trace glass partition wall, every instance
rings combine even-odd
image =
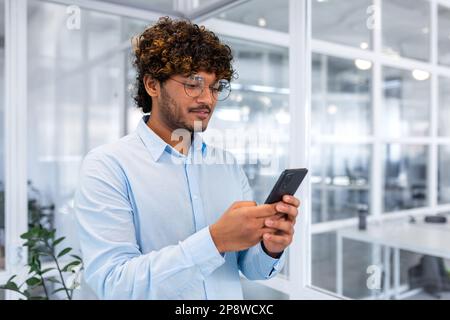
[[[39,207],[52,208],[49,212],[52,216],[51,222],[56,229],[58,236],[66,236],[65,245],[73,248],[75,254],[79,248],[73,209],[73,199],[78,180],[81,161],[88,151],[100,145],[117,140],[128,132],[127,112],[128,102],[131,98],[134,76],[128,75],[131,62],[130,38],[152,22],[81,8],[80,13],[80,25],[71,29],[67,25],[67,5],[42,1],[28,0],[28,139],[27,143],[29,202],[34,201]]]
[[[445,169],[448,164],[448,122],[449,70],[447,62],[450,41],[448,28],[450,21],[448,4],[440,1],[374,0],[346,2],[311,0],[312,6],[312,143],[311,147],[312,179],[312,285],[347,297],[360,299],[395,298],[434,298],[414,286],[414,275],[424,254],[417,249],[389,251],[390,243],[382,245],[364,239],[362,231],[358,240],[348,235],[357,233],[360,215],[367,216],[369,232],[375,230],[379,224],[388,226],[388,220],[405,227],[412,220],[421,222],[424,215],[450,212],[447,189],[450,181]],[[432,258],[449,270],[449,262],[439,256]],[[330,12],[339,12],[339,21],[329,21]],[[372,287],[368,283],[374,276],[378,276],[378,286]],[[375,275],[371,270],[379,270]]]

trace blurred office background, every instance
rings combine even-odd
[[[210,0],[136,0],[130,1],[0,0],[0,272],[0,283],[6,281],[21,260],[16,257],[21,241],[13,223],[26,224],[30,205],[53,206],[51,222],[76,251],[78,246],[72,206],[81,160],[90,149],[116,140],[134,130],[142,115],[135,107],[132,97],[135,76],[129,39],[164,15],[188,17],[211,28],[232,48],[239,78],[234,81],[229,99],[219,103],[210,125],[210,129],[246,129],[272,136],[278,143],[259,146],[258,159],[276,157],[276,165],[267,165],[266,161],[247,162],[244,167],[258,202],[263,202],[282,169],[290,167],[292,155],[305,153],[310,169],[307,205],[301,212],[308,217],[308,243],[289,250],[289,260],[296,261],[297,249],[308,250],[308,261],[288,264],[277,278],[269,283],[243,281],[245,297],[251,299],[290,299],[298,274],[306,279],[307,292],[318,292],[310,297],[333,298],[340,296],[355,299],[450,299],[445,290],[450,272],[449,224],[422,224],[426,215],[447,215],[450,211],[450,15],[450,0],[304,0],[311,31],[298,37],[308,41],[312,52],[304,57],[289,57],[294,35],[290,31],[292,0],[256,0],[244,1]],[[307,57],[310,67],[308,100],[291,104],[293,61]],[[298,124],[290,116],[299,107],[308,119],[308,143],[303,150],[292,149]],[[446,276],[436,273],[431,284],[443,290],[431,290],[416,271],[427,267],[426,261],[443,267]],[[386,230],[394,226],[407,229],[412,219],[418,229],[414,241],[394,239]],[[379,267],[380,284],[374,288],[368,285],[370,265]],[[244,146],[229,148],[239,159],[245,159],[250,151]],[[360,215],[367,215],[367,233],[359,232],[357,228]],[[80,13],[80,26],[68,27],[68,18]],[[24,173],[14,172],[25,167]],[[0,291],[1,300],[6,292]]]

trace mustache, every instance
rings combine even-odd
[[[198,107],[192,108],[191,109],[190,107],[189,112],[202,111],[209,111],[207,112],[211,113],[211,109],[210,107],[206,105],[203,105]]]

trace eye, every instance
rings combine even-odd
[[[200,87],[201,86],[197,84],[193,84],[187,83],[185,84],[187,88],[191,89],[195,89]]]

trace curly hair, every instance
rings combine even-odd
[[[218,79],[226,79],[230,81],[234,75],[232,64],[233,56],[229,46],[221,42],[217,36],[203,26],[199,26],[187,20],[173,20],[168,17],[161,17],[156,24],[148,28],[141,34],[133,39],[133,44],[135,56],[134,65],[137,71],[136,82],[136,92],[134,99],[138,108],[142,108],[144,113],[149,113],[152,108],[152,101],[144,86],[144,76],[148,75],[162,84],[172,76],[177,74],[187,76],[191,75],[199,71],[214,73]]]

